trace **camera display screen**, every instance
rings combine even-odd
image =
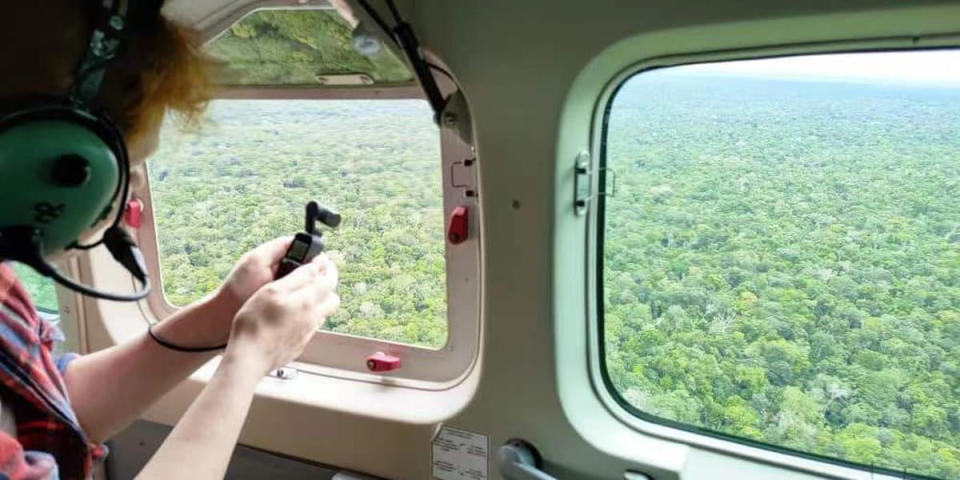
[[[288,253],[288,257],[300,261],[302,261],[307,252],[309,247],[308,243],[301,240],[302,239],[297,238],[293,242]]]

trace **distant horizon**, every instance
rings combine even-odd
[[[765,78],[782,80],[887,85],[905,85],[960,89],[960,50],[936,50],[932,51],[878,52],[794,56],[754,60],[743,60],[686,65],[660,70],[665,74],[692,74],[738,78]]]

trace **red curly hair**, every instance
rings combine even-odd
[[[158,17],[129,29],[122,51],[106,70],[98,101],[124,133],[128,143],[132,143],[156,129],[168,110],[188,122],[197,121],[209,101],[211,89],[210,78],[211,61],[201,53],[199,38],[194,32],[158,15]],[[0,76],[0,108],[27,96],[64,94],[73,83],[75,71],[90,37],[98,0],[33,0],[28,2],[9,2],[0,21],[0,62],[6,73]]]

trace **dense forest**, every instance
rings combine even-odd
[[[607,370],[613,386],[640,412],[705,429],[831,457],[934,477],[960,479],[960,120],[960,90],[692,75],[680,69],[641,74],[628,82],[614,100],[609,123],[608,160],[617,175],[617,194],[607,200],[604,236],[604,327]]]
[[[148,162],[161,254],[161,271],[165,294],[173,304],[184,305],[215,289],[241,254],[266,240],[303,230],[303,205],[312,198],[340,211],[344,220],[339,229],[325,232],[329,252],[341,268],[341,311],[324,326],[334,331],[438,348],[446,342],[446,293],[439,134],[427,103],[417,100],[333,101],[217,100],[211,106],[201,131],[182,135],[173,123],[163,130],[160,150]]]
[[[332,75],[365,74],[374,83],[402,83],[412,80],[412,73],[386,47],[371,55],[363,55],[354,48],[352,28],[335,10],[257,10],[233,26],[216,39],[208,48],[210,54],[226,63],[220,83],[240,85],[312,85],[325,82],[324,77]]]
[[[50,280],[37,273],[31,268],[25,265],[18,263],[12,263],[13,268],[29,293],[38,309],[43,311],[54,312],[58,311],[58,303],[56,295],[54,283]]]

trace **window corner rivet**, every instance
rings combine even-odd
[[[443,124],[446,126],[451,127],[455,126],[457,122],[457,115],[451,112],[447,112],[442,115]]]

